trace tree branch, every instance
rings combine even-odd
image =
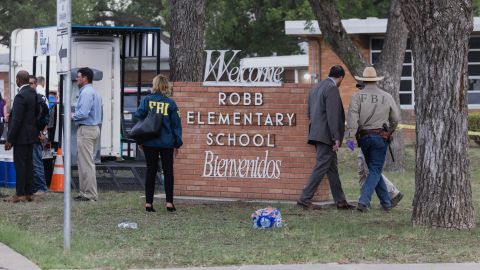
[[[346,32],[342,24],[340,17],[336,8],[336,4],[334,0],[309,0],[314,12],[320,28],[322,32],[323,39],[329,44],[332,49],[342,60],[349,70],[354,75],[362,75],[364,67],[368,66],[368,62],[363,57],[360,52]]]

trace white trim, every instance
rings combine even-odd
[[[256,57],[244,58],[240,60],[240,68],[273,67],[303,67],[308,68],[309,63],[308,54],[302,55],[277,56],[263,57]]]
[[[414,110],[414,105],[400,105],[400,108],[403,110]]]
[[[388,19],[381,19],[373,17],[370,17],[365,19],[347,19],[341,20],[345,30],[348,34],[382,34],[386,33]],[[317,20],[313,20],[309,21],[305,20],[294,20],[296,21],[286,20],[285,23],[285,35],[317,36],[321,35]],[[474,23],[473,32],[480,32],[480,17],[474,17]],[[311,27],[308,27],[308,22],[310,22]]]

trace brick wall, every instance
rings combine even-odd
[[[184,144],[178,157],[175,162],[175,194],[180,195],[222,197],[253,199],[297,200],[307,181],[315,162],[315,151],[314,147],[306,143],[308,124],[306,113],[306,101],[311,84],[285,84],[281,87],[256,88],[250,87],[204,87],[199,83],[174,82],[174,99],[177,103],[181,111]],[[237,176],[227,169],[228,178],[222,173],[226,171],[222,168],[220,177],[203,177],[204,173],[211,176],[211,167],[205,163],[214,165],[206,151],[210,151],[221,159],[242,159],[263,161],[268,150],[268,161],[281,161],[280,176],[276,178],[244,178]],[[255,124],[241,125],[208,125],[207,113],[215,111],[217,124],[218,114],[249,113],[269,113],[276,117],[276,113],[289,114],[295,114],[292,126],[288,126],[287,116],[282,122],[287,126],[259,126]],[[251,145],[242,147],[237,140],[236,146],[207,145],[207,133],[217,134],[221,133],[240,134],[271,136],[271,144],[274,136],[274,147],[263,146],[259,147]],[[230,93],[261,93],[263,102],[262,106],[230,105],[219,105],[219,92]],[[328,181],[323,181],[314,199],[320,201],[329,199]],[[202,116],[201,121],[207,124],[199,124],[198,113]],[[221,137],[220,143],[227,143],[227,138]],[[220,167],[226,163],[219,161]],[[257,144],[262,141],[257,137]],[[246,143],[245,136],[242,143]]]

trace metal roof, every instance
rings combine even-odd
[[[161,27],[147,27],[125,26],[88,26],[72,25],[72,33],[82,33],[103,34],[107,33],[112,34],[119,34],[140,33],[144,33],[161,32]]]
[[[384,34],[386,31],[388,19],[381,19],[373,17],[371,17],[364,19],[345,19],[341,21],[345,29],[348,34]],[[318,22],[315,20],[310,21],[302,20],[296,21],[285,21],[285,33],[288,35],[294,35],[307,36],[311,35],[316,36],[321,35],[321,32],[318,26]],[[473,31],[480,31],[480,17],[474,17],[474,27]]]

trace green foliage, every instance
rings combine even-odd
[[[370,17],[387,18],[389,13],[390,4],[391,0],[371,0],[367,1],[365,0],[361,1],[341,0],[337,0],[337,9],[341,17],[346,19],[351,18],[365,18]]]
[[[480,113],[470,113],[468,116],[468,130],[471,131],[480,131]]]
[[[300,40],[295,37],[285,35],[284,24],[286,20],[297,20],[314,19],[313,14],[308,1],[304,0],[279,1],[273,0],[257,1],[251,0],[208,0],[208,16],[206,26],[206,49],[238,49],[242,50],[243,55],[249,55],[268,56],[275,52],[280,55],[299,53],[299,49],[297,45]]]
[[[166,4],[167,0],[138,0],[134,1],[122,0],[72,0],[72,23],[79,25],[106,25],[110,24],[126,26],[164,26],[167,12]],[[51,26],[56,24],[56,0],[2,0],[0,3],[0,44],[8,44],[11,32],[18,28],[30,28],[46,26]]]

